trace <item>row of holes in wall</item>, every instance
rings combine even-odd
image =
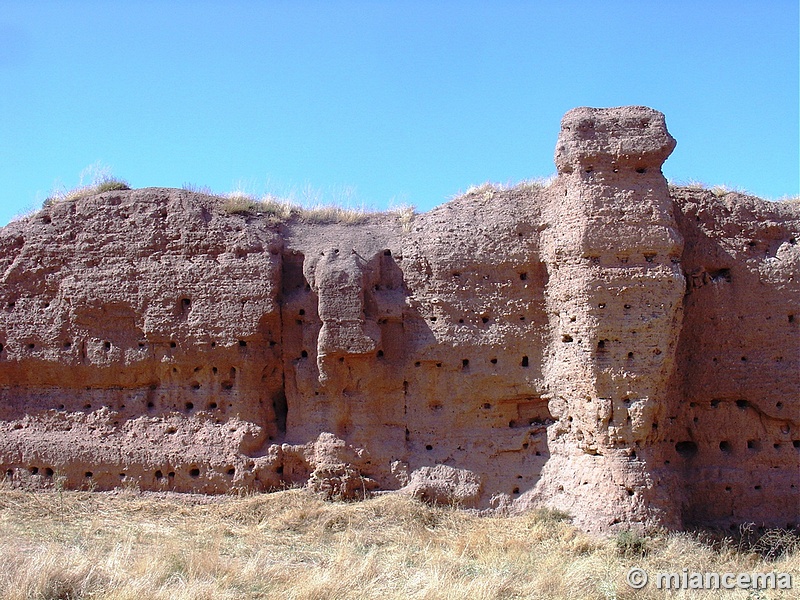
[[[747,440],[746,445],[747,450],[752,451],[758,451],[762,450],[762,440],[752,439],[751,440]],[[724,440],[719,443],[719,449],[724,453],[730,453],[734,452],[734,446],[729,440]],[[780,442],[774,442],[772,446],[774,450],[781,450],[785,446]],[[800,449],[800,440],[792,440],[792,446],[796,449]]]
[[[237,367],[231,367],[229,374],[230,378],[220,382],[220,388],[224,391],[229,391],[233,389],[235,385],[234,380],[237,374]],[[98,407],[105,407],[114,410],[122,411],[126,409],[126,404],[119,404],[116,408],[109,404],[102,404]],[[216,401],[211,401],[206,405],[205,409],[211,411],[216,410],[220,407]],[[184,403],[184,408],[186,412],[192,412],[195,408],[195,404],[190,401]],[[190,386],[192,390],[199,391],[204,386],[195,380]],[[150,399],[146,405],[147,409],[151,411],[155,409],[155,403]],[[82,406],[83,410],[91,410],[95,407],[89,401]],[[154,383],[149,386],[150,391],[155,391],[159,388],[159,384]],[[58,410],[65,410],[66,406],[63,404],[58,404]],[[212,366],[212,374],[218,374],[218,368]],[[197,367],[193,370],[196,372],[200,371],[203,367]],[[86,387],[86,391],[91,391],[92,387]],[[232,408],[232,403],[228,403],[228,408]],[[177,368],[172,370],[177,373]],[[23,427],[18,424],[18,428]]]
[[[609,339],[599,340],[596,347],[599,358],[608,358],[608,345],[610,341]],[[570,334],[562,334],[561,342],[566,343],[573,343],[575,340]],[[652,348],[652,354],[659,355],[663,352],[658,348]],[[626,358],[630,360],[634,358],[634,352],[627,352]],[[577,344],[582,344],[582,340],[578,339]],[[631,333],[636,333],[635,331]]]
[[[655,252],[642,253],[642,256],[645,263],[657,263],[656,259],[660,256]],[[604,262],[601,256],[597,255],[587,255],[582,258],[594,265],[599,265]],[[617,255],[616,258],[617,263],[622,264],[627,264],[631,261],[632,255]],[[680,263],[680,256],[670,255],[668,257],[670,263],[675,264]]]
[[[611,340],[605,339],[598,342],[597,346],[598,358],[608,358],[608,349],[607,345]],[[571,343],[575,340],[570,334],[562,334],[562,343]],[[663,352],[658,348],[654,348],[651,352],[655,355],[659,355]],[[783,356],[775,356],[773,360],[780,363],[784,360]],[[634,352],[627,352],[627,359],[632,360],[634,357]],[[747,362],[748,360],[747,356],[741,356],[739,360],[742,362]],[[716,363],[719,359],[713,356],[712,362]],[[582,340],[578,340],[578,344],[582,344]]]
[[[73,346],[73,341],[69,340],[63,341],[62,348],[65,350],[70,350]],[[114,345],[111,341],[107,340],[103,342],[103,350],[110,351]],[[161,344],[142,342],[138,342],[138,346],[141,350],[149,345],[154,346],[161,345]],[[24,347],[30,350],[34,350],[37,348],[36,343],[26,343]],[[241,348],[245,348],[248,346],[248,342],[244,340],[239,340],[237,345]],[[171,349],[175,349],[178,345],[176,341],[172,341],[168,344]],[[277,342],[273,341],[269,341],[269,347],[271,348],[276,346]],[[4,343],[0,343],[0,352],[4,351],[5,347]],[[213,348],[217,346],[216,342],[211,341],[209,345]]]
[[[732,402],[739,410],[745,410],[750,407],[750,403],[744,399],[739,399]],[[716,409],[721,406],[719,405],[731,403],[729,401],[718,399],[714,399],[710,401],[710,407]],[[784,408],[784,403],[781,401],[776,401],[775,407],[780,410]],[[697,402],[690,402],[689,404],[690,408],[695,408],[699,405]],[[695,416],[694,421],[695,422],[699,421]],[[742,358],[746,360],[746,357]]]
[[[491,317],[485,314],[480,316],[480,320],[482,324],[489,324],[491,320]],[[428,318],[430,322],[438,322],[438,316],[432,316]],[[519,315],[519,320],[524,323],[527,319],[525,315]],[[463,318],[458,318],[458,324],[466,324],[466,320]]]
[[[523,355],[519,363],[519,367],[528,368],[530,365],[529,357],[527,355]],[[464,358],[461,362],[461,366],[462,370],[469,370],[470,364],[470,359]],[[490,364],[494,365],[498,365],[498,359],[496,358],[489,359]],[[422,367],[422,361],[416,361],[414,364],[415,367]],[[434,363],[437,368],[441,368],[443,366],[443,362],[436,362]],[[379,357],[383,356],[382,351],[379,351],[378,356]]]
[[[743,321],[747,320],[752,322],[754,320],[760,319],[760,316],[748,315],[743,315],[737,315],[738,321]],[[717,316],[712,314],[708,316],[708,321],[721,321],[729,319],[727,316]],[[796,322],[795,315],[790,313],[786,315],[786,320],[790,325]],[[771,321],[774,315],[767,315],[763,317],[765,321]]]
[[[697,455],[699,450],[697,444],[691,441],[683,441],[676,443],[675,448],[677,453],[686,459],[690,459]],[[760,442],[757,440],[748,440],[747,446],[751,451],[760,449]],[[730,446],[730,442],[722,441],[719,446],[724,453],[731,452],[725,449]],[[795,449],[800,450],[800,440],[793,440],[792,444]],[[763,486],[758,483],[752,487],[754,491],[761,491]],[[732,492],[732,486],[725,486],[725,492]],[[776,442],[773,446],[777,449],[781,448],[781,444]],[[796,489],[795,483],[791,483],[789,489]],[[665,460],[665,465],[669,465],[671,461]],[[779,466],[773,466],[778,470]]]
[[[595,171],[595,167],[593,165],[589,165],[584,167],[584,173],[592,173]],[[647,173],[647,168],[643,167],[637,167],[633,170],[638,174],[643,174]],[[612,172],[617,173],[620,171],[620,167],[616,165],[612,165]]]
[[[594,178],[595,169],[595,165],[587,165],[583,167],[582,172],[589,175]],[[574,172],[572,165],[564,165],[561,170],[564,174],[570,174]],[[638,174],[646,174],[649,170],[644,167],[636,167],[632,169]],[[621,169],[620,165],[612,164],[610,169],[614,173],[619,173]],[[627,171],[630,169],[626,168],[623,170]]]
[[[608,349],[609,339],[600,340],[597,345],[597,351],[600,358],[608,356]],[[632,352],[627,352],[627,359],[634,359],[634,353]],[[783,362],[783,357],[781,356],[774,357],[775,362]],[[747,356],[740,356],[740,362],[747,362]],[[652,352],[657,355],[662,353],[660,350],[656,348]],[[571,336],[563,336],[570,339],[562,339],[562,341],[567,342],[571,341]],[[715,358],[711,361],[716,362],[719,360]]]
[[[524,281],[528,279],[528,272],[519,272],[518,274],[519,280]],[[452,277],[456,278],[460,278],[462,275],[462,271],[452,271]],[[490,275],[484,275],[483,278],[488,279]]]
[[[787,314],[787,322],[791,324],[795,322],[795,314]],[[602,302],[597,305],[598,309],[605,309],[608,303]],[[627,311],[631,309],[632,305],[627,303],[623,305],[624,310]],[[576,322],[576,317],[572,316],[574,317],[570,317],[570,322]],[[772,316],[768,315],[765,320],[771,320]],[[744,320],[744,315],[740,315],[739,318],[740,320]],[[714,320],[713,316],[711,320]]]
[[[125,404],[120,404],[116,407],[109,404],[103,404],[95,405],[87,402],[82,405],[83,410],[91,411],[96,408],[107,408],[111,410],[123,411],[127,408]],[[211,401],[205,405],[205,410],[211,411],[215,411],[220,408],[219,403],[215,401]],[[193,402],[189,401],[184,403],[183,407],[185,412],[189,413],[195,410],[196,406]],[[154,401],[148,401],[146,406],[148,411],[154,411],[156,408]],[[59,404],[56,410],[66,410],[66,404]],[[22,423],[16,423],[13,428],[18,430],[23,428]],[[233,403],[227,403],[228,409],[233,407]],[[119,425],[116,420],[113,425]],[[177,409],[173,405],[171,408]]]
[[[426,451],[433,451],[434,447],[432,444],[427,444],[425,447]],[[523,449],[528,449],[529,445],[529,442],[524,442],[522,445]],[[541,451],[536,450],[534,454],[536,456],[542,456]],[[406,430],[407,434],[406,436],[408,440],[409,434],[408,430]],[[519,474],[516,478],[520,479],[523,477]]]
[[[539,427],[547,427],[555,421],[549,417],[536,416],[538,417],[530,417],[517,420],[515,419],[508,422],[508,428]],[[443,404],[437,400],[428,405],[429,410],[435,413],[443,410]],[[488,402],[484,402],[480,407],[485,411],[492,411],[493,405]],[[404,381],[404,390],[408,390],[408,382]],[[527,441],[523,445],[523,449],[527,449],[529,444]],[[426,450],[431,450],[433,446],[426,446]],[[541,452],[534,453],[539,456]],[[570,416],[570,421],[573,419]]]
[[[562,334],[562,342],[566,343],[570,343],[574,341],[573,337],[568,334]],[[73,342],[68,340],[62,344],[63,349],[68,350],[72,348]],[[110,351],[114,345],[109,341],[105,341],[103,344],[105,350]],[[601,340],[598,344],[598,350],[603,350],[608,340]],[[248,345],[247,341],[239,339],[238,346],[244,349]],[[491,318],[485,315],[481,317],[482,323],[487,324]],[[36,343],[28,343],[26,347],[30,350],[36,349]],[[795,319],[793,313],[788,316],[788,322],[793,323]],[[171,341],[168,346],[173,349],[177,347],[177,342]],[[143,342],[139,342],[137,347],[142,348],[146,347],[147,343]],[[606,308],[606,303],[599,303],[598,308],[602,309]],[[4,344],[0,342],[0,354],[5,350]],[[269,341],[269,347],[273,347],[278,343],[274,341]],[[624,304],[624,310],[630,310],[631,304]],[[432,316],[429,320],[433,322],[437,321],[437,316]],[[776,362],[782,362],[783,357],[776,357]],[[216,347],[216,342],[210,342],[211,348]],[[628,352],[628,358],[633,358],[633,352]],[[742,362],[747,362],[747,357],[743,356],[741,358]],[[303,351],[302,355],[304,358],[308,355],[307,351]],[[525,320],[525,316],[519,316],[521,321]],[[460,324],[464,324],[464,319],[459,319]],[[384,354],[380,350],[378,354],[379,357]],[[718,358],[714,358],[712,362],[717,362]],[[302,321],[298,320],[297,323],[303,325]],[[305,311],[301,310],[300,312],[301,316]],[[574,323],[574,317],[569,320]],[[655,351],[656,354],[660,354],[660,351]],[[581,343],[580,339],[577,343]]]
[[[757,248],[759,242],[755,240],[751,240],[746,243],[745,249],[756,249],[756,246]],[[787,240],[790,245],[795,245],[797,244],[797,240],[795,237],[791,237]]]
[[[42,468],[35,466],[29,466],[26,471],[31,475],[39,475],[49,479],[54,477],[55,473],[54,469],[50,467]],[[160,470],[156,470],[153,475],[157,482],[166,479],[173,479],[176,475],[174,471],[170,471],[165,474]],[[194,479],[200,478],[201,473],[201,469],[195,466],[193,466],[187,469],[187,474]],[[236,471],[234,467],[229,467],[225,470],[225,474],[230,477],[234,476]],[[14,477],[15,473],[14,469],[8,468],[5,473],[6,477],[10,478]],[[91,471],[86,471],[83,478],[92,479],[95,477],[95,473]],[[129,477],[124,471],[118,474],[121,481]]]
[[[727,282],[732,282],[730,269],[720,269],[707,272],[713,280],[723,280]],[[186,297],[179,301],[179,306],[183,309],[188,309],[191,305],[191,300]],[[658,255],[657,253],[644,253],[643,256],[646,262],[653,262]],[[594,263],[599,263],[601,257],[597,256],[586,256],[585,258]],[[629,256],[618,256],[619,263],[628,263]],[[528,275],[526,271],[519,274],[519,279],[523,281],[528,280]],[[8,310],[12,310],[16,307],[16,302],[12,301],[6,304]],[[789,313],[788,320],[790,323],[794,322],[794,315]],[[482,322],[487,323],[489,319],[486,315],[482,315]],[[461,276],[461,272],[455,271],[452,275],[457,278]],[[606,307],[606,303],[599,303],[598,308],[602,309]],[[301,309],[298,314],[301,316],[305,315],[305,309]],[[671,257],[672,262],[676,262],[680,259],[676,257]],[[624,309],[631,309],[630,305],[626,304]],[[693,274],[686,274],[687,279],[691,278]],[[246,342],[240,340],[240,345],[246,345]],[[42,306],[48,308],[49,302]],[[144,347],[144,343],[140,342],[140,347]],[[299,320],[297,324],[303,324]],[[273,346],[275,342],[269,342]],[[435,321],[435,317],[430,318]]]
[[[525,355],[521,359],[519,365],[524,368],[529,368],[529,357]],[[469,370],[470,361],[471,360],[464,358],[461,363],[462,370]],[[380,359],[384,357],[383,349],[376,352],[376,357]],[[308,351],[302,350],[300,358],[308,358]],[[495,366],[498,362],[498,358],[492,358],[488,361]],[[414,363],[415,367],[420,367],[422,364],[421,360]],[[443,366],[443,362],[436,362],[435,366],[440,368]]]
[[[692,441],[682,441],[675,444],[675,449],[677,453],[685,458],[691,458],[697,455],[699,451],[698,445]],[[752,439],[746,441],[746,449],[752,452],[756,452],[762,450],[762,440]],[[732,453],[734,449],[733,445],[730,441],[724,440],[719,443],[719,449],[724,453]],[[800,450],[800,439],[796,439],[792,441],[793,449]],[[782,442],[774,442],[772,445],[774,450],[779,450],[783,448]]]

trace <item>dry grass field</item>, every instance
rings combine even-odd
[[[0,599],[62,600],[91,599],[115,600],[262,599],[480,599],[749,598],[798,598],[800,552],[797,535],[782,532],[726,538],[710,533],[634,535],[624,534],[598,540],[581,533],[560,514],[544,511],[509,517],[482,517],[448,507],[431,507],[401,496],[383,496],[357,503],[330,503],[298,489],[264,495],[214,497],[145,495],[131,489],[110,493],[22,490],[0,485]],[[793,572],[795,590],[736,590],[664,592],[651,585],[637,592],[624,581],[629,567],[636,565],[653,574],[658,571],[769,572]]]

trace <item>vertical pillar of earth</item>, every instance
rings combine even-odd
[[[673,214],[673,205],[661,167],[676,143],[667,130],[663,114],[643,106],[605,109],[577,108],[564,115],[555,156],[558,174],[541,249],[549,274],[546,297],[551,329],[550,347],[545,366],[545,379],[551,396],[550,408],[557,421],[549,430],[550,459],[531,500],[565,510],[586,527],[604,529],[619,523],[638,522],[647,525],[679,526],[679,515],[667,484],[658,478],[651,447],[665,428],[667,383],[674,367],[674,353],[680,327],[685,281],[679,264],[683,245]]]

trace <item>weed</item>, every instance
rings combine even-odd
[[[469,196],[480,196],[485,200],[491,200],[497,193],[511,191],[515,191],[530,192],[545,189],[554,183],[557,179],[557,175],[550,175],[552,176],[535,178],[524,180],[514,183],[495,183],[487,181],[479,185],[472,185],[465,192],[461,192],[451,197],[451,200],[458,198]]]
[[[754,196],[751,192],[743,188],[730,186],[721,184],[710,186],[701,181],[692,179],[685,181],[675,181],[669,180],[668,185],[671,190],[676,190],[681,188],[696,191],[710,191],[716,197],[721,198],[732,193],[749,196]]]
[[[692,179],[682,184],[677,184],[681,187],[686,187],[690,189],[699,190],[704,190],[708,189],[707,184],[698,180]]]
[[[351,225],[361,224],[367,221],[369,216],[366,210],[360,209],[345,208],[337,205],[323,205],[319,204],[308,208],[300,208],[296,213],[299,219],[305,223],[320,224],[324,224],[339,223]]]
[[[288,200],[269,194],[259,200],[252,196],[240,191],[235,191],[224,198],[220,207],[222,211],[228,214],[247,215],[263,214],[268,216],[275,222],[285,222],[292,218],[296,218],[302,222],[312,224],[327,224],[336,223],[352,225],[367,222],[370,213],[365,209],[353,209],[334,204],[328,205],[318,204],[308,207],[297,205]]]
[[[413,222],[416,215],[415,206],[408,204],[402,204],[389,211],[395,215],[404,233],[409,233],[412,229]]]
[[[545,523],[549,523],[572,522],[572,517],[569,513],[557,509],[553,509],[548,507],[540,508],[533,510],[532,514],[536,520]]]
[[[121,487],[122,493],[130,495],[141,495],[141,488],[138,479],[134,478],[126,478],[123,482]]]
[[[190,183],[184,183],[181,189],[194,193],[199,194],[210,196],[213,196],[214,194],[210,187],[206,186],[200,186]]]
[[[486,181],[483,184],[470,186],[463,195],[466,196],[482,196],[487,199],[491,198],[495,193],[502,190],[502,185]]]
[[[646,556],[649,550],[647,540],[641,533],[635,530],[621,530],[616,534],[615,542],[617,551],[621,556],[630,557],[642,557]]]
[[[54,488],[58,495],[58,511],[59,519],[63,530],[64,524],[64,495],[67,479],[66,475],[59,471],[56,471],[53,476],[53,482]]]
[[[525,190],[544,189],[549,187],[556,181],[558,177],[555,173],[546,177],[541,177],[520,181],[509,189],[521,189]]]
[[[130,190],[129,184],[125,180],[110,178],[112,179],[107,179],[99,183],[95,186],[94,193],[101,193],[111,191]]]
[[[62,187],[57,187],[43,203],[44,208],[60,202],[73,201],[95,194],[109,191],[130,190],[128,182],[113,176],[110,169],[98,162],[86,168],[81,172],[79,185],[75,188],[68,190]],[[88,179],[90,183],[83,183]]]
[[[297,209],[290,202],[283,200],[271,195],[267,195],[258,203],[257,210],[280,221],[287,221]]]
[[[722,197],[732,192],[732,190],[723,185],[716,185],[711,188],[712,194],[717,197]]]
[[[222,211],[228,214],[241,214],[241,215],[255,212],[257,208],[257,202],[253,199],[247,196],[241,195],[231,195],[224,200],[221,206]]]
[[[800,553],[800,536],[796,531],[785,529],[772,529],[764,532],[753,546],[753,550],[765,559],[772,561],[795,554]]]
[[[756,553],[766,560],[773,561],[787,555],[800,553],[800,531],[789,529],[771,529],[757,528],[753,523],[741,525],[734,538],[725,538],[726,542],[736,546],[737,552],[748,553]]]

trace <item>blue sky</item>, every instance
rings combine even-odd
[[[224,192],[240,187],[257,195],[268,191],[302,197],[306,188],[322,199],[380,208],[408,202],[425,211],[473,185],[488,181],[506,183],[553,174],[553,152],[562,114],[573,107],[643,104],[663,111],[678,147],[663,169],[670,179],[741,187],[768,199],[799,194],[798,4],[796,0],[657,1],[331,2],[37,2],[0,0],[0,224],[40,204],[55,187],[77,187],[82,170],[99,162],[135,187],[197,185]]]

